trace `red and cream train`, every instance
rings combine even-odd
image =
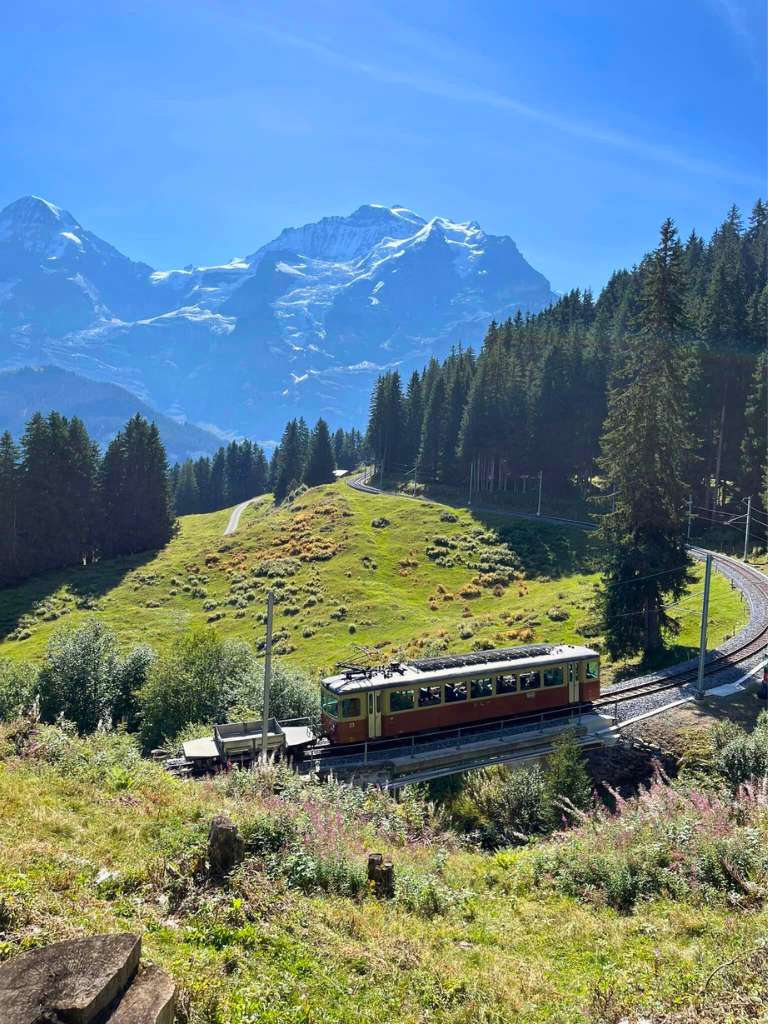
[[[332,744],[345,744],[405,735],[560,708],[591,702],[600,694],[600,668],[598,652],[584,646],[543,644],[438,657],[394,664],[384,668],[368,669],[353,667],[323,680],[321,689],[322,731]]]

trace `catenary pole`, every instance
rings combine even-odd
[[[704,588],[700,635],[700,644],[698,668],[697,692],[696,697],[701,700],[705,695],[704,685],[704,670],[706,654],[708,615],[712,560],[712,556],[709,552],[706,556]]]
[[[750,495],[747,499],[747,508],[745,529],[744,548],[743,557],[746,562],[748,554],[751,513],[751,505],[752,499]]]
[[[538,497],[537,512],[537,516],[541,516],[542,492],[542,486],[543,472],[544,471],[540,470],[538,476]]]
[[[267,616],[266,631],[264,677],[262,726],[261,739],[261,754],[263,762],[267,760],[268,750],[268,735],[270,692],[272,665],[272,637],[274,596],[273,592],[269,591],[267,597]]]
[[[692,507],[693,497],[694,496],[690,495],[688,501],[688,514],[687,537],[687,543],[690,543],[691,536],[692,518]]]

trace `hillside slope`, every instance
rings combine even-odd
[[[338,660],[363,658],[360,647],[376,647],[384,657],[538,641],[578,641],[595,636],[591,598],[597,577],[592,574],[586,536],[579,530],[487,517],[432,502],[363,494],[339,483],[309,490],[292,504],[274,509],[267,495],[245,510],[236,534],[223,537],[231,510],[181,518],[179,534],[163,551],[47,575],[0,593],[0,655],[40,659],[51,632],[63,621],[74,622],[94,612],[113,628],[124,645],[147,641],[160,650],[187,628],[211,623],[224,635],[262,642],[267,588],[276,591],[276,654],[317,672],[333,667]],[[716,575],[713,581],[711,645],[732,633],[746,618],[740,596]],[[684,629],[672,657],[682,659],[697,641],[699,586],[680,606]]]

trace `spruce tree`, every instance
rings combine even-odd
[[[194,513],[198,511],[200,498],[194,466],[191,460],[187,460],[182,464],[175,493],[174,503],[177,514],[186,515]]]
[[[434,481],[440,478],[444,451],[447,417],[447,400],[444,376],[442,371],[434,382],[425,411],[419,459],[419,476],[426,481]]]
[[[283,501],[287,495],[299,485],[303,478],[305,461],[305,450],[303,433],[300,429],[298,421],[294,419],[286,425],[278,448],[275,454],[275,473],[273,491],[275,500],[278,504]]]
[[[309,487],[335,481],[334,469],[336,468],[328,425],[321,417],[312,432],[309,445],[309,453],[303,481]]]
[[[739,489],[742,496],[751,496],[753,500],[763,502],[763,484],[768,468],[767,437],[768,429],[768,354],[763,353],[758,361],[748,399],[745,417],[746,427],[741,449],[742,462]]]
[[[654,651],[661,646],[664,631],[674,635],[680,627],[666,605],[680,598],[692,580],[685,536],[686,486],[682,475],[691,443],[686,395],[686,362],[682,345],[686,331],[682,252],[673,223],[668,219],[662,226],[659,246],[646,260],[643,269],[644,282],[639,330],[630,342],[624,364],[611,389],[600,463],[609,490],[617,492],[615,513],[604,517],[600,533],[603,551],[603,588],[599,598],[608,650],[613,658]]]
[[[215,454],[211,464],[210,485],[210,506],[212,510],[225,508],[227,506],[226,485],[226,453],[224,448],[219,448]]]
[[[10,433],[6,431],[0,438],[0,586],[15,579],[19,575],[17,526],[18,495],[20,479],[19,458],[19,451]]]

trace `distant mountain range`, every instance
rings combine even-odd
[[[527,263],[510,237],[485,234],[476,222],[456,223],[438,217],[428,221],[401,206],[364,205],[348,217],[327,217],[299,228],[290,228],[251,254],[220,266],[161,271],[133,261],[80,225],[72,215],[45,200],[28,195],[0,212],[0,369],[50,364],[125,388],[165,414],[264,440],[276,436],[286,418],[300,413],[310,420],[322,414],[335,425],[359,425],[364,421],[372,379],[380,368],[397,364],[405,374],[432,354],[443,356],[454,342],[478,346],[489,320],[544,308],[555,298],[545,277]]]
[[[8,429],[17,440],[21,435],[27,421],[37,410],[45,414],[55,409],[67,417],[78,416],[83,420],[92,439],[104,447],[134,414],[138,413],[157,423],[171,463],[213,453],[224,441],[210,432],[188,423],[179,423],[157,412],[124,388],[110,383],[93,381],[71,372],[49,366],[0,372],[0,433]]]

